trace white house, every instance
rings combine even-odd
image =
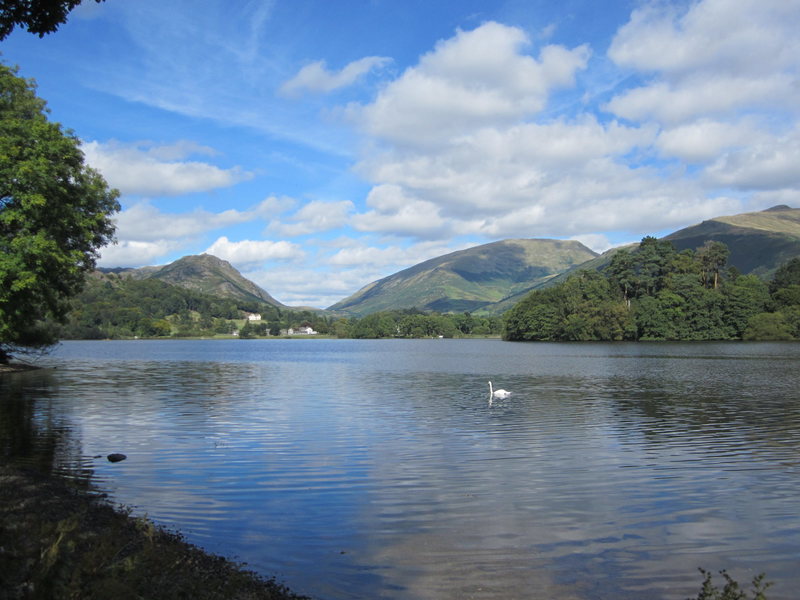
[[[318,334],[312,327],[308,326],[304,326],[297,329],[289,328],[285,333],[290,336],[293,335],[314,335]]]
[[[260,314],[256,313],[252,313],[247,315],[247,319],[252,322],[253,321],[261,321],[262,318]]]

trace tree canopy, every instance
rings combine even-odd
[[[785,339],[800,339],[800,259],[794,259],[779,269],[770,285],[752,275],[743,276],[726,268],[728,248],[719,242],[709,242],[697,249],[678,252],[670,242],[646,236],[635,251],[621,250],[615,253],[610,263],[602,272],[581,271],[557,286],[532,292],[506,314],[505,338],[513,340],[565,341]]]
[[[66,22],[68,14],[77,6],[81,4],[81,0],[0,0],[0,40],[5,39],[18,26],[25,26],[30,33],[36,34],[40,37],[56,31],[60,25]],[[105,0],[94,0],[99,3]]]
[[[7,361],[11,353],[48,345],[54,341],[49,329],[41,326],[41,320],[48,318],[63,320],[69,308],[68,300],[83,287],[85,273],[94,269],[98,248],[113,241],[114,225],[110,215],[119,210],[118,192],[110,188],[98,172],[85,165],[78,138],[58,124],[49,121],[45,102],[36,96],[34,83],[18,76],[15,69],[0,64],[0,361]]]

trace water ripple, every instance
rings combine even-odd
[[[770,599],[788,600],[798,588],[800,420],[797,344],[510,344],[489,340],[368,341],[338,340],[239,341],[66,343],[49,361],[57,370],[4,378],[0,443],[8,454],[91,481],[137,511],[187,533],[192,541],[244,561],[300,591],[322,598],[552,598],[679,599],[697,593],[696,568],[727,569],[744,581],[763,569],[775,583]],[[488,403],[488,380],[515,392],[510,400]],[[129,460],[113,465],[101,457],[114,450],[126,453]],[[13,419],[27,428],[1,427]]]

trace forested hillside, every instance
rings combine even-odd
[[[412,309],[374,313],[362,318],[345,318],[322,312],[281,308],[265,302],[210,295],[155,279],[133,279],[126,273],[95,273],[87,281],[85,289],[75,299],[66,325],[48,324],[63,339],[104,339],[229,336],[235,333],[241,338],[262,338],[288,335],[288,331],[309,327],[317,334],[348,338],[458,337],[468,335],[500,335],[502,328],[502,319],[498,317],[481,317],[464,314],[443,314]],[[257,321],[248,321],[247,316],[255,312],[262,317]]]
[[[670,241],[646,237],[634,251],[621,250],[614,254],[610,264],[600,272],[587,270],[578,272],[557,286],[533,292],[506,314],[505,338],[510,340],[687,340],[772,339],[800,339],[800,259],[796,258],[779,267],[770,285],[754,275],[742,275],[727,266],[728,247],[720,242],[708,242],[696,251],[686,250],[678,252]]]
[[[106,270],[106,272],[117,272],[133,279],[155,279],[180,287],[212,296],[218,296],[269,304],[277,307],[286,308],[283,304],[274,299],[269,293],[245,277],[228,262],[208,254],[185,256],[167,265],[156,267],[151,266],[134,269]]]
[[[60,327],[59,336],[66,339],[95,339],[137,337],[188,336],[203,336],[233,333],[248,313],[259,313],[265,321],[274,320],[278,321],[284,316],[279,308],[265,302],[210,295],[154,279],[136,280],[124,274],[96,273],[89,277],[83,291],[73,300],[67,323]]]

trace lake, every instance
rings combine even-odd
[[[489,340],[297,340],[65,342],[38,363],[50,368],[0,377],[0,445],[9,460],[27,462],[87,482],[208,550],[234,558],[304,594],[323,599],[682,599],[697,595],[702,580],[697,567],[716,572],[724,568],[745,585],[762,570],[775,585],[767,592],[770,600],[797,599],[800,574],[800,343],[523,344]],[[488,381],[514,392],[510,399],[488,403]],[[112,465],[104,457],[111,452],[124,452],[128,460]]]

